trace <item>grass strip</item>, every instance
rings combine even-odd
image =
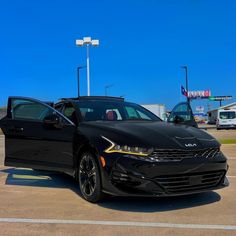
[[[236,139],[219,139],[219,142],[222,144],[236,144]]]

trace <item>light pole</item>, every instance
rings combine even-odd
[[[108,93],[107,92],[108,88],[110,88],[114,86],[113,84],[109,85],[106,85],[105,88],[105,95],[106,97]]]
[[[187,98],[187,102],[190,103],[190,100],[188,94],[189,90],[188,89],[188,67],[186,66],[181,66],[181,68],[185,70],[185,73],[186,77],[185,75],[186,80],[186,84]]]
[[[77,78],[78,82],[77,80],[78,84],[78,98],[80,95],[80,70],[86,67],[87,66],[78,66],[77,69]]]
[[[90,96],[90,58],[89,51],[90,45],[94,46],[98,46],[99,44],[99,40],[95,39],[96,40],[92,40],[91,37],[85,37],[82,39],[77,39],[76,41],[76,45],[78,46],[82,46],[86,45],[87,51],[87,61],[86,59],[87,65],[86,64],[87,69],[87,95]]]

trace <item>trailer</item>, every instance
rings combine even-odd
[[[167,120],[166,111],[165,105],[163,104],[143,104],[145,105],[140,105],[142,106],[153,113],[160,118],[165,121]]]

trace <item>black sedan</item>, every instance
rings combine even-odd
[[[106,194],[120,196],[170,196],[196,193],[213,190],[228,186],[226,175],[228,167],[226,158],[220,150],[220,144],[211,136],[205,132],[198,129],[193,117],[192,111],[188,103],[180,103],[173,110],[169,117],[168,122],[164,122],[152,113],[141,106],[127,102],[120,98],[108,97],[84,97],[63,99],[54,105],[50,103],[42,102],[31,98],[17,97],[9,97],[7,115],[0,123],[5,136],[5,166],[27,167],[37,169],[59,171],[67,173],[75,177],[78,182],[83,197],[87,200],[93,202],[99,201]]]

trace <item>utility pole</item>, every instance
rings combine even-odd
[[[189,90],[188,87],[188,67],[186,66],[181,66],[181,68],[185,70],[185,74],[186,84],[187,98],[187,102],[190,103],[190,99],[188,95]]]

